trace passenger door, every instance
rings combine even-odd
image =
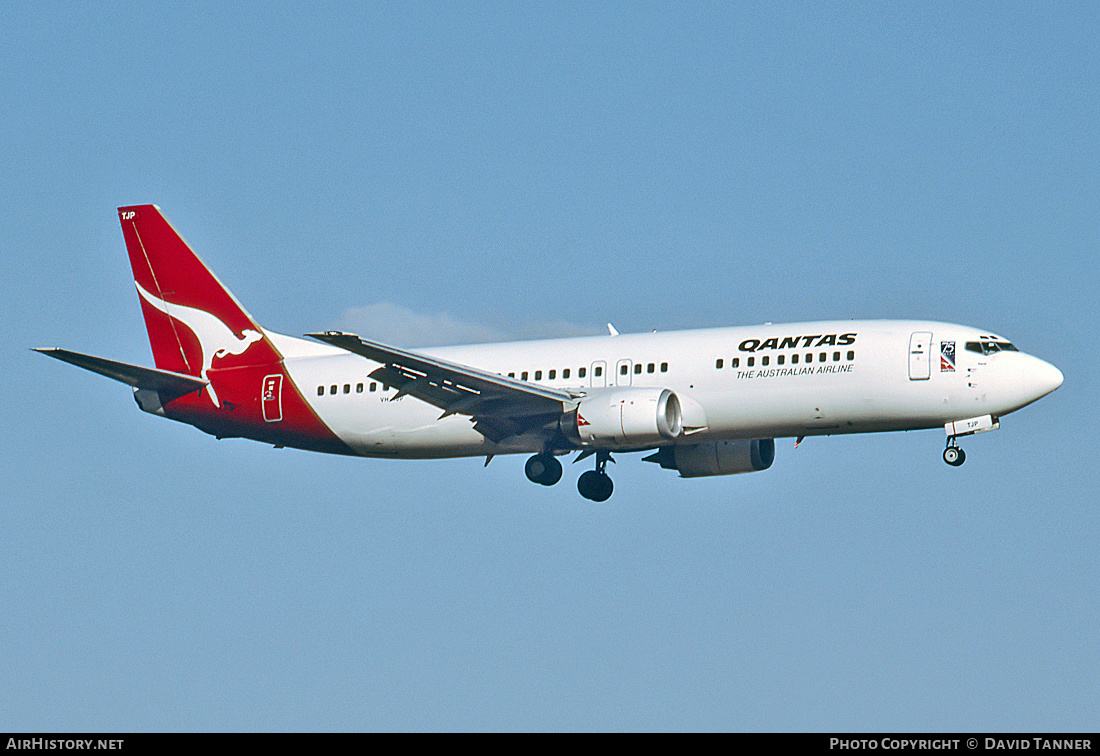
[[[262,413],[266,423],[281,422],[283,418],[281,400],[282,374],[273,374],[264,377],[262,386],[261,397]]]
[[[909,346],[909,380],[926,380],[930,379],[931,365],[930,352],[932,340],[932,332],[914,332],[911,336]]]

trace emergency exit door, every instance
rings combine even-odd
[[[911,335],[909,347],[909,379],[914,380],[929,380],[931,371],[931,365],[930,352],[932,340],[932,332],[915,332]]]
[[[615,385],[620,386],[630,386],[632,382],[632,361],[627,359],[617,361],[614,379]]]

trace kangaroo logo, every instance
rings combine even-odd
[[[262,334],[252,329],[244,329],[241,336],[237,336],[223,321],[211,314],[196,308],[175,304],[170,305],[164,300],[151,294],[135,281],[136,286],[141,297],[152,306],[169,317],[182,323],[191,330],[199,342],[202,355],[202,367],[199,375],[208,382],[207,390],[215,407],[220,407],[220,401],[207,375],[215,357],[222,358],[229,355],[241,355],[255,342],[263,338]]]

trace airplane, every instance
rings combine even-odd
[[[577,489],[587,500],[606,501],[614,489],[606,468],[613,452],[651,452],[643,459],[690,478],[762,471],[773,465],[776,438],[815,436],[941,428],[947,433],[943,461],[955,467],[966,461],[957,439],[999,428],[1001,418],[1051,393],[1064,382],[1061,371],[992,332],[954,324],[913,320],[842,320],[619,335],[609,323],[609,335],[408,350],[333,330],[307,334],[308,340],[264,330],[183,240],[155,204],[119,207],[118,212],[156,367],[143,367],[57,348],[34,350],[129,385],[142,411],[192,425],[218,438],[240,437],[284,447],[363,457],[420,459],[484,456],[486,465],[497,455],[526,453],[525,476],[537,485],[552,486],[563,476],[559,456],[594,457],[594,467],[578,476]]]

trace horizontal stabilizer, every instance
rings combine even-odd
[[[200,389],[208,385],[207,381],[196,377],[164,370],[154,369],[83,354],[58,348],[35,348],[33,350],[129,385],[135,388],[160,392],[167,401],[170,394],[173,399]]]

